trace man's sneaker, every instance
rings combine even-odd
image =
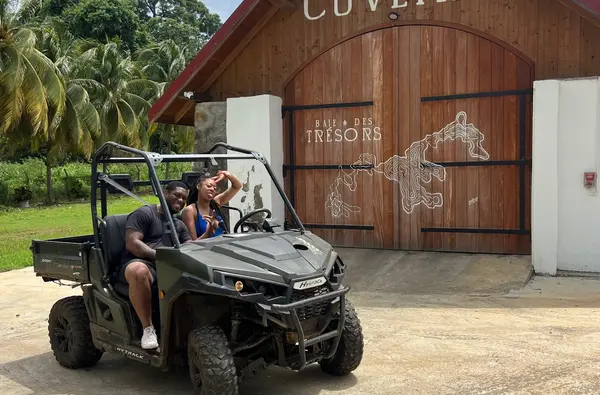
[[[141,341],[141,347],[144,349],[154,349],[158,348],[159,345],[157,340],[157,336],[155,330],[153,326],[151,326],[146,328],[145,327]]]

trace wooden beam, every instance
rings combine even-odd
[[[556,0],[565,6],[578,13],[584,18],[588,20],[597,27],[600,27],[600,17],[594,12],[580,2],[575,0]]]
[[[293,10],[297,9],[299,5],[297,0],[267,0],[279,8],[289,10]]]
[[[174,117],[175,123],[178,123],[185,114],[187,113],[190,108],[194,106],[195,102],[191,100],[188,100],[179,110],[175,115]]]
[[[155,121],[155,123],[168,124],[185,126],[189,126],[193,127],[195,122],[195,116],[193,115],[189,116],[185,116],[186,114],[177,121],[175,121],[175,116],[171,115],[167,115],[163,114],[158,121]]]
[[[195,107],[195,104],[201,102],[208,102],[212,101],[212,95],[208,92],[193,92],[193,95],[189,98],[181,96],[180,95],[180,99],[186,100],[181,107],[174,116],[175,123],[179,123],[182,118],[187,114],[191,107]]]

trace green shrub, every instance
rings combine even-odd
[[[24,201],[28,201],[32,199],[33,195],[31,189],[27,186],[19,186],[21,187],[17,187],[14,191],[14,195],[13,197],[15,202],[18,203]]]
[[[0,205],[10,206],[15,204],[25,191],[19,188],[26,186],[31,193],[31,203],[44,201],[47,195],[46,180],[46,167],[43,159],[31,158],[18,162],[0,162]],[[80,162],[73,162],[52,168],[52,183],[55,200],[60,201],[67,201],[76,199],[89,198],[90,192],[91,164]],[[140,164],[112,164],[107,166],[107,172],[111,174],[129,174],[133,180],[148,180],[149,176],[146,165]],[[170,163],[169,178],[180,179],[183,172],[192,170],[192,163]],[[165,163],[156,167],[159,178],[165,179]],[[133,191],[139,194],[146,193],[152,189],[139,187]],[[103,170],[100,165],[99,170]]]

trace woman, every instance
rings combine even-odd
[[[242,186],[240,180],[227,171],[219,171],[217,175],[211,178],[208,174],[199,177],[192,188],[188,200],[188,204],[184,209],[182,213],[182,220],[186,225],[193,240],[202,239],[218,236],[223,233],[220,223],[224,220],[209,206],[212,200],[219,206],[225,205],[238,193]],[[232,185],[224,192],[216,196],[216,185],[224,178],[228,179]]]

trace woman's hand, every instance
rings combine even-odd
[[[218,172],[217,175],[212,178],[216,184],[217,183],[218,183],[225,178],[230,179],[231,177],[231,173],[227,171],[222,171],[222,170]]]
[[[214,198],[215,202],[220,206],[222,206],[228,203],[242,187],[242,183],[238,178],[227,171],[222,170],[217,173],[217,175],[212,179],[217,183],[226,178],[228,180],[231,182],[231,187],[222,193],[218,195]]]
[[[213,212],[212,215],[203,215],[203,218],[206,220],[207,224],[207,228],[210,228],[212,233],[217,230],[219,226],[219,222],[216,216],[216,212]]]

